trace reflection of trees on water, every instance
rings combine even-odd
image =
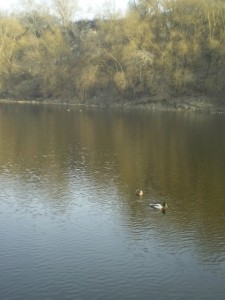
[[[122,201],[126,208],[123,212],[130,220],[130,226],[137,221],[144,224],[150,223],[147,206],[148,200],[167,201],[169,205],[168,215],[173,223],[171,228],[175,232],[184,232],[191,226],[200,246],[207,244],[207,250],[214,251],[215,246],[224,248],[224,243],[218,240],[221,235],[217,233],[224,230],[225,207],[224,201],[225,193],[225,142],[223,137],[225,124],[224,117],[188,113],[129,111],[100,109],[70,109],[69,113],[66,108],[42,106],[1,106],[0,115],[0,169],[8,168],[11,173],[18,174],[27,182],[32,179],[29,174],[36,176],[36,180],[43,189],[51,185],[52,201],[51,205],[57,205],[57,200],[64,211],[69,203],[64,196],[66,190],[71,189],[79,178],[86,178],[90,184],[96,187],[107,186],[118,193],[118,201]],[[142,188],[145,192],[142,202],[138,200],[134,193],[137,188]]]

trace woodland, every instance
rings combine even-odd
[[[100,103],[109,105],[119,103],[141,104],[178,102],[190,106],[195,102],[204,105],[225,106],[224,94],[225,90],[225,0],[142,0],[130,1],[127,11],[121,14],[109,9],[100,13],[93,19],[76,19],[76,8],[71,0],[53,0],[50,6],[45,7],[32,3],[23,10],[6,14],[2,12],[0,16],[0,98],[3,99],[68,102],[73,103]]]

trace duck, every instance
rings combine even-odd
[[[164,210],[168,207],[166,203],[165,202],[162,204],[150,204],[150,207],[156,210]]]
[[[143,191],[141,190],[136,190],[136,195],[138,196],[142,196],[143,195]]]

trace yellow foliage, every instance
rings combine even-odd
[[[187,55],[189,51],[189,47],[188,46],[187,41],[182,40],[182,42],[181,40],[178,44],[178,54]]]
[[[215,38],[212,37],[210,38],[208,44],[209,42],[209,47],[214,50],[219,49],[221,44],[221,42],[220,41],[215,39]]]
[[[114,82],[119,90],[123,91],[126,87],[127,83],[124,72],[116,72],[113,77]]]
[[[225,7],[222,1],[198,0],[138,0],[131,10],[123,17],[113,14],[98,21],[90,21],[74,22],[68,9],[71,1],[56,0],[59,19],[47,12],[34,11],[16,16],[0,17],[0,83],[1,91],[21,90],[15,86],[23,87],[35,82],[34,91],[39,90],[40,95],[52,97],[65,93],[88,95],[93,94],[100,89],[102,90],[113,87],[119,93],[126,90],[126,93],[135,94],[137,90],[142,94],[160,91],[162,85],[183,92],[187,86],[204,93],[206,82],[214,84],[220,82],[220,86],[217,85],[217,90],[224,91],[224,85],[225,63],[223,58],[225,51]]]

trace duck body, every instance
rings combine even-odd
[[[167,208],[168,207],[166,203],[162,203],[164,204],[150,204],[150,207],[156,210],[163,210]]]
[[[136,190],[136,195],[138,196],[142,196],[143,195],[143,191],[141,190]]]

